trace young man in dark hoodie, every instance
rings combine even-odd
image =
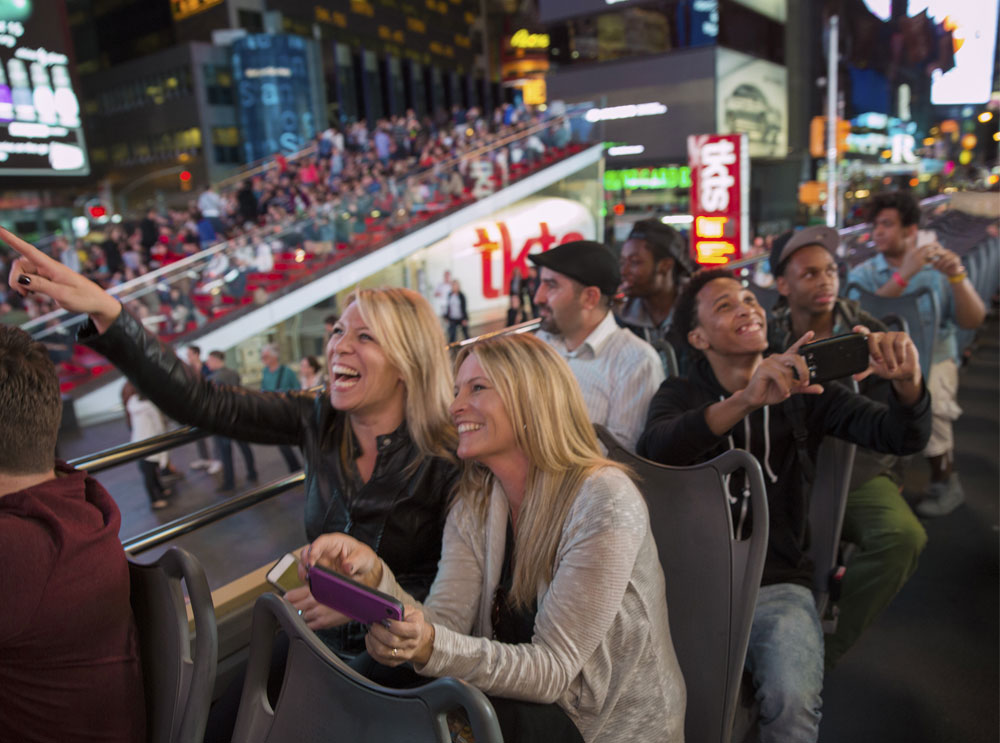
[[[812,568],[805,553],[808,542],[808,486],[805,479],[824,435],[834,435],[875,450],[900,454],[921,451],[930,433],[930,401],[921,378],[916,349],[903,333],[869,333],[871,362],[868,372],[891,380],[893,391],[887,405],[875,403],[836,384],[810,385],[807,365],[797,349],[813,337],[809,331],[784,353],[763,357],[768,344],[765,313],[752,294],[728,271],[717,269],[697,273],[681,292],[674,310],[674,324],[697,354],[685,378],[668,378],[653,398],[645,431],[638,444],[638,454],[669,465],[688,465],[707,460],[730,448],[744,448],[760,460],[768,491],[770,540],[746,660],[760,704],[759,734],[761,742],[813,743],[818,739],[823,671],[823,636],[811,589]],[[730,479],[738,531],[749,527],[742,477]]]
[[[23,743],[94,740],[123,743],[145,740],[144,696],[136,630],[129,600],[129,572],[119,538],[120,514],[112,498],[98,482],[53,458],[62,413],[58,377],[44,347],[18,328],[0,324],[0,601],[0,739]]]

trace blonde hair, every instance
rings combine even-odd
[[[505,335],[482,340],[462,349],[456,359],[455,370],[473,353],[494,386],[510,419],[517,445],[530,461],[515,543],[513,584],[510,597],[516,606],[528,606],[534,599],[540,583],[551,581],[559,542],[567,515],[584,481],[597,469],[608,466],[622,468],[603,456],[575,377],[565,361],[546,343],[531,335]],[[466,460],[456,496],[474,501],[480,520],[485,521],[487,499],[495,479],[488,467]]]
[[[345,307],[355,302],[363,319],[373,332],[390,363],[399,371],[405,385],[405,419],[409,434],[422,454],[453,459],[458,437],[448,409],[453,399],[453,382],[444,335],[439,321],[426,299],[415,291],[396,287],[357,289],[348,297]]]

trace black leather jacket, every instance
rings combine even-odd
[[[306,480],[305,532],[310,542],[322,533],[345,532],[368,544],[385,560],[403,587],[418,599],[424,599],[436,574],[448,501],[458,475],[458,465],[443,458],[423,457],[409,436],[405,422],[394,432],[378,437],[378,453],[371,478],[365,483],[341,466],[340,448],[346,428],[350,435],[347,415],[331,406],[328,395],[299,391],[277,393],[213,384],[199,377],[166,346],[145,331],[142,325],[125,310],[102,336],[89,321],[81,330],[78,339],[109,359],[162,411],[173,419],[224,436],[262,444],[299,445],[304,453]]]

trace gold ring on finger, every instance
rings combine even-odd
[[[398,649],[394,647],[391,652],[392,657],[396,657],[398,652]]]

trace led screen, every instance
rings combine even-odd
[[[233,71],[239,93],[239,112],[246,161],[251,162],[268,157],[279,151],[291,153],[302,149],[316,134],[317,126],[310,87],[308,53],[305,39],[291,35],[257,34],[238,39],[232,46]]]
[[[45,175],[88,176],[90,169],[81,122],[79,101],[70,72],[69,45],[65,31],[63,3],[58,0],[0,0],[0,176]]]
[[[994,0],[909,0],[908,14],[914,16],[926,9],[929,17],[952,31],[955,50],[954,55],[955,67],[943,74],[939,69],[932,74],[931,102],[936,105],[967,104],[979,104],[987,102],[990,98],[993,76],[998,17],[998,2]]]

